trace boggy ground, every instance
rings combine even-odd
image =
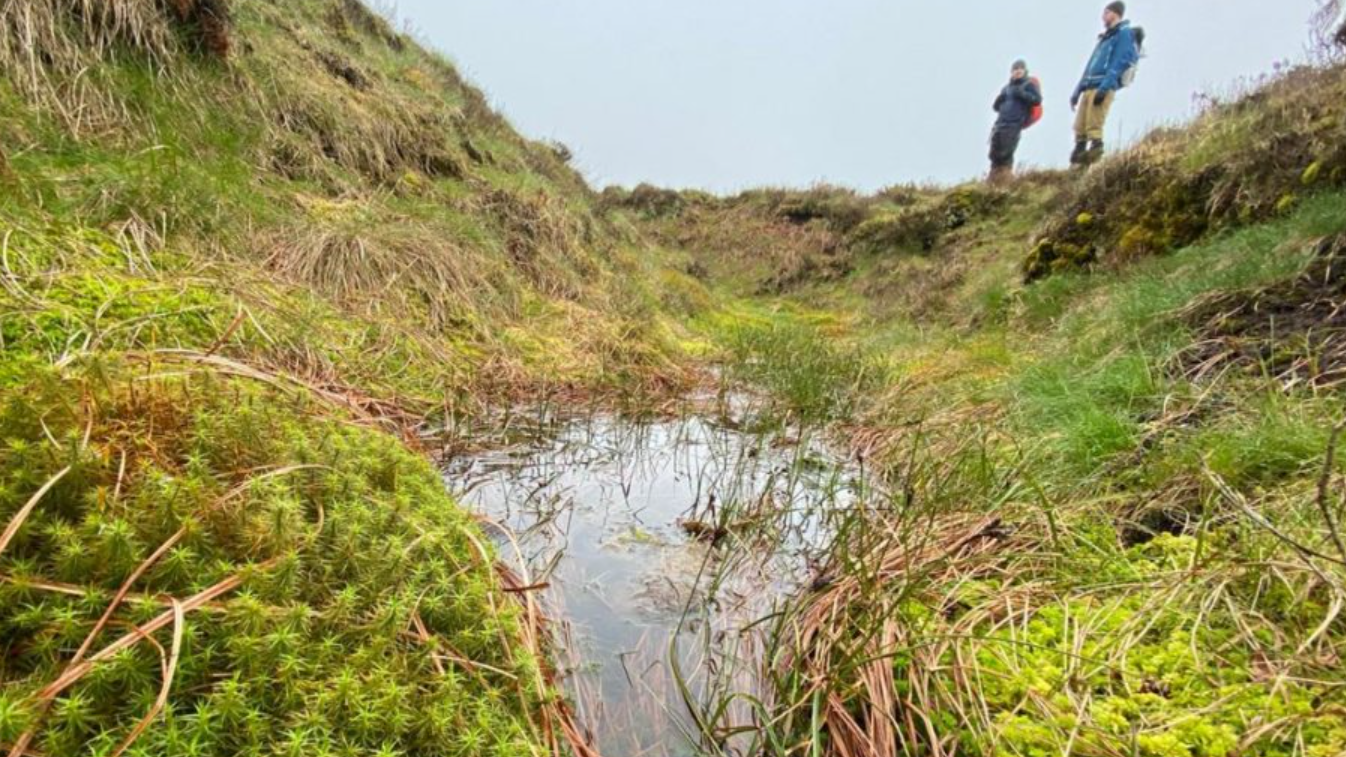
[[[418,452],[423,431],[521,397],[670,397],[707,363],[773,393],[781,419],[830,424],[895,496],[840,523],[835,553],[791,611],[775,618],[761,698],[727,697],[699,714],[704,751],[799,755],[1335,756],[1346,750],[1341,654],[1346,635],[1337,351],[1337,241],[1345,231],[1342,69],[1302,69],[1212,109],[1190,128],[1164,131],[1084,176],[1039,172],[1006,189],[898,187],[871,198],[842,190],[760,191],[729,199],[646,188],[593,194],[567,165],[565,149],[520,139],[448,65],[352,1],[74,2],[45,0],[3,5],[0,35],[0,547],[0,740],[15,754],[587,754],[549,680],[530,592],[506,592],[491,550]]]
[[[1346,645],[1346,495],[1338,439],[1346,413],[1339,388],[1340,255],[1346,206],[1335,172],[1344,113],[1335,92],[1346,75],[1337,68],[1294,71],[1205,114],[1190,128],[1161,132],[1085,175],[1033,174],[1006,189],[898,187],[868,198],[840,189],[752,192],[728,199],[645,188],[607,192],[603,199],[662,243],[668,263],[728,305],[693,317],[736,375],[774,390],[782,416],[825,420],[896,493],[890,507],[856,514],[814,588],[777,622],[771,653],[774,699],[748,723],[710,707],[704,720],[707,752],[721,754],[730,734],[748,728],[762,753],[850,755],[1078,755],[1171,757],[1330,756],[1346,752],[1346,685],[1340,660]],[[1048,260],[1043,252],[1062,238],[1089,253]]]

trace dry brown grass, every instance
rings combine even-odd
[[[14,83],[39,112],[51,111],[73,136],[135,146],[156,129],[182,130],[169,136],[191,146],[199,138],[208,157],[238,159],[227,169],[281,179],[279,192],[228,186],[217,201],[162,209],[163,219],[196,218],[209,208],[211,238],[189,244],[213,257],[224,251],[323,292],[355,313],[412,317],[421,324],[478,331],[482,314],[514,316],[548,298],[620,307],[623,294],[611,292],[623,271],[614,261],[615,234],[590,215],[584,182],[551,152],[522,140],[444,60],[412,45],[358,0],[288,5],[245,0],[227,6],[219,0],[0,0],[0,64],[14,71]],[[174,194],[141,188],[132,181],[92,193],[89,213],[118,219],[128,211],[159,220],[158,204]],[[227,21],[229,6],[236,16],[237,52],[225,69],[205,68],[190,56],[194,44],[219,55],[225,48],[209,41],[210,29]],[[156,76],[154,99],[124,85],[109,63],[142,63]],[[133,220],[125,229],[145,250],[166,243],[170,225]],[[165,125],[146,116],[166,105],[185,118]],[[290,194],[285,182],[303,185],[303,194]],[[259,212],[264,202],[277,212]]]
[[[539,663],[540,674],[546,681],[540,682],[539,691],[560,686],[558,674],[549,661],[557,659],[557,637],[554,625],[539,595],[548,586],[532,581],[520,547],[512,532],[499,524],[486,523],[507,537],[518,569],[502,562],[495,567],[505,593],[523,609],[522,640],[524,647]],[[543,706],[542,727],[552,757],[603,757],[595,746],[593,737],[580,723],[566,699],[554,698]]]
[[[290,57],[287,67],[272,78],[255,76],[252,85],[261,92],[267,105],[264,117],[272,133],[271,165],[284,175],[301,179],[318,179],[330,183],[343,181],[328,169],[333,164],[379,184],[392,184],[410,170],[432,177],[464,177],[468,159],[449,141],[463,126],[449,110],[422,102],[415,102],[370,74],[361,73],[364,87],[349,85],[343,66],[351,66],[333,53],[302,40],[297,42],[299,57]]]
[[[643,227],[664,245],[689,251],[695,260],[692,276],[703,278],[707,275],[734,280],[747,279],[746,286],[761,293],[778,293],[812,279],[833,279],[848,272],[850,264],[841,235],[823,223],[795,222],[751,201],[702,198],[688,201],[677,214],[656,213],[645,216]],[[674,201],[669,196],[638,188],[629,199],[632,208],[666,207]]]
[[[495,190],[484,197],[481,208],[502,228],[508,257],[538,291],[547,296],[580,302],[588,290],[602,288],[606,274],[586,250],[599,242],[591,219],[566,207],[562,200],[545,192],[523,194]]]
[[[154,70],[163,86],[182,84],[193,72],[181,56],[198,51],[218,60],[237,57],[231,71],[235,92],[222,92],[226,101],[185,97],[183,104],[196,109],[242,111],[269,128],[271,167],[292,178],[317,180],[340,189],[349,188],[347,172],[389,186],[412,170],[431,177],[464,177],[469,158],[457,141],[469,126],[520,147],[524,144],[489,107],[483,95],[462,80],[450,65],[423,51],[418,65],[389,67],[379,51],[364,47],[361,38],[373,39],[392,51],[406,50],[406,41],[358,0],[332,0],[329,29],[312,30],[295,20],[302,10],[278,10],[250,2],[244,11],[255,27],[258,20],[273,21],[282,34],[255,35],[236,41],[229,0],[3,0],[0,4],[0,67],[13,72],[14,85],[40,108],[53,113],[76,135],[121,129],[137,122],[131,105],[104,76],[105,65],[121,56],[136,56]],[[233,57],[239,46],[247,52]]]
[[[1231,369],[1274,379],[1287,391],[1304,387],[1321,391],[1336,387],[1346,380],[1346,246],[1346,240],[1339,236],[1321,241],[1314,261],[1297,279],[1251,291],[1222,292],[1193,302],[1180,316],[1195,327],[1199,339],[1174,359],[1173,370],[1186,379],[1209,384]]]
[[[447,231],[409,218],[370,217],[369,205],[355,203],[324,204],[325,210],[304,212],[299,223],[285,230],[268,233],[260,248],[266,251],[265,267],[293,281],[308,285],[348,307],[369,313],[399,315],[426,313],[430,324],[440,326],[463,322],[470,315],[473,303],[489,302],[499,290],[504,272],[481,252],[458,244]]]
[[[887,522],[866,551],[857,554],[855,570],[812,593],[784,627],[778,675],[806,683],[780,715],[809,729],[808,709],[821,701],[821,719],[812,723],[813,740],[827,757],[956,756],[996,750],[1007,710],[988,702],[986,689],[1008,676],[1035,674],[1022,666],[1033,657],[1027,629],[1047,607],[1067,613],[1057,647],[1065,683],[1051,696],[1029,690],[1012,714],[1056,728],[1068,754],[1127,757],[1127,740],[1098,723],[1092,702],[1107,697],[1086,681],[1110,680],[1118,692],[1167,695],[1166,682],[1137,676],[1132,661],[1161,619],[1177,614],[1193,618],[1191,654],[1211,665],[1228,664],[1228,657],[1244,654],[1260,664],[1248,688],[1320,685],[1328,692],[1340,644],[1333,631],[1346,603],[1340,581],[1340,562],[1329,546],[1316,550],[1271,526],[1268,514],[1288,504],[1282,500],[1249,502],[1215,479],[1225,517],[1247,519],[1286,543],[1281,555],[1212,559],[1119,584],[1093,583],[1084,575],[1074,587],[1061,584],[1062,546],[1077,537],[1070,525],[1082,511],[1059,511],[1045,519],[1009,509],[996,516],[952,515]],[[1293,628],[1266,615],[1250,586],[1278,584],[1313,600],[1318,619]],[[1327,711],[1260,723],[1239,735],[1241,753],[1302,737],[1301,729],[1313,718],[1331,718]],[[1205,628],[1238,629],[1221,650],[1197,646]],[[992,595],[970,601],[963,589],[984,581],[1003,586]],[[935,612],[915,621],[902,610],[915,604]],[[802,745],[790,754],[820,754]],[[1216,699],[1208,714],[1229,707]],[[1125,621],[1108,620],[1124,608]],[[969,733],[981,749],[969,747]]]
[[[1025,546],[1011,541],[999,518],[950,518],[927,526],[925,534],[893,531],[867,556],[864,572],[845,576],[808,598],[807,605],[787,629],[792,650],[782,661],[784,671],[802,667],[813,684],[800,703],[822,696],[828,757],[890,757],[921,752],[939,756],[951,754],[948,743],[955,735],[941,732],[931,717],[942,708],[936,703],[942,683],[937,677],[949,642],[932,645],[897,620],[897,606],[909,597],[909,591],[923,582],[954,585],[973,576],[988,556]],[[897,694],[892,657],[905,651],[913,655],[905,696]]]
[[[519,316],[531,296],[603,308],[614,304],[608,290],[616,284],[601,255],[611,242],[593,228],[591,219],[548,192],[521,194],[497,190],[464,203],[461,210],[473,219],[484,220],[498,232],[499,248],[490,240],[462,238],[463,231],[433,217],[411,217],[393,212],[377,197],[334,201],[301,197],[297,221],[282,230],[262,232],[257,248],[265,252],[265,267],[289,280],[311,286],[349,309],[369,314],[413,318],[434,329],[469,327],[483,319]],[[575,333],[582,338],[593,330],[581,327]]]
[[[230,47],[229,17],[225,0],[170,0],[115,0],[3,0],[0,4],[0,67],[12,72],[11,79],[24,94],[58,116],[70,130],[80,133],[118,124],[128,117],[124,104],[96,82],[98,67],[120,52],[130,50],[143,55],[150,65],[164,71],[173,57],[195,44],[222,58],[228,55]]]

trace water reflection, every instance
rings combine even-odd
[[[460,457],[449,462],[446,479],[464,503],[514,532],[535,584],[551,584],[548,600],[561,625],[566,685],[585,726],[593,730],[605,755],[687,756],[701,737],[691,710],[709,707],[732,691],[767,699],[760,686],[760,653],[767,619],[785,598],[813,580],[834,519],[861,497],[862,478],[857,470],[837,463],[807,432],[752,434],[700,417],[674,421],[638,422],[602,417],[549,425],[549,433],[506,449]],[[753,716],[744,699],[726,722],[747,725]]]

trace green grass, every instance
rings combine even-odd
[[[1343,576],[1330,535],[1340,510],[1317,486],[1343,404],[1338,390],[1288,389],[1252,371],[1191,379],[1174,362],[1199,335],[1184,310],[1204,297],[1289,281],[1306,265],[1318,237],[1346,232],[1337,132],[1339,69],[1286,78],[1263,99],[1223,108],[1085,176],[1025,176],[1012,190],[897,188],[871,198],[835,188],[758,191],[727,199],[646,189],[595,196],[552,149],[520,138],[447,63],[337,0],[234,3],[239,54],[228,64],[176,47],[190,31],[175,27],[164,51],[121,37],[104,52],[67,47],[46,62],[52,72],[89,71],[75,117],[57,112],[50,87],[0,75],[0,135],[11,170],[0,193],[0,518],[21,526],[0,555],[0,744],[33,730],[41,754],[111,754],[147,713],[156,724],[131,746],[132,755],[523,755],[549,750],[540,725],[554,701],[522,614],[500,589],[490,549],[424,459],[391,433],[521,397],[678,390],[691,352],[775,400],[768,421],[851,430],[893,500],[829,516],[840,534],[826,580],[779,615],[770,657],[778,707],[758,706],[766,753],[831,757],[844,733],[824,723],[840,711],[875,727],[876,685],[896,690],[905,754],[929,752],[927,725],[971,753],[1010,757],[1334,757],[1346,748],[1341,679]],[[91,651],[168,611],[168,622],[46,701],[37,693],[65,669],[122,582],[145,568]],[[1103,245],[1102,265],[1023,286],[1018,266],[1039,228]],[[1210,162],[1235,168],[1218,183],[1248,202],[1203,220],[1210,198],[1186,175]],[[1263,123],[1282,127],[1301,150],[1283,165],[1256,165]],[[169,604],[236,577],[215,602],[176,620]],[[814,601],[827,608],[825,638],[791,626]],[[1111,178],[1156,167],[1172,173],[1150,188]],[[957,537],[991,517],[996,526],[967,542]],[[172,672],[166,709],[156,712],[162,677]],[[6,55],[26,44],[0,32]],[[349,64],[364,85],[332,74]]]
[[[1249,398],[1241,415],[1216,424],[1200,433],[1191,446],[1200,452],[1205,465],[1232,485],[1244,489],[1270,485],[1315,474],[1321,469],[1323,456],[1328,444],[1331,426],[1343,416],[1342,403],[1334,398],[1321,400],[1302,398],[1287,398],[1278,393]]]
[[[1198,391],[1169,374],[1168,364],[1194,337],[1174,313],[1206,294],[1253,288],[1293,277],[1310,258],[1313,238],[1346,230],[1346,220],[1339,214],[1346,197],[1335,193],[1317,197],[1286,220],[1238,231],[1163,258],[1147,261],[1127,271],[1103,276],[1063,275],[1029,287],[1024,294],[1020,321],[1027,328],[1048,328],[1035,351],[1038,359],[1019,376],[1009,379],[1010,402],[1021,420],[1016,432],[1025,438],[1044,439],[1076,476],[1087,476],[1114,455],[1127,453],[1135,447],[1146,423],[1154,419],[1166,398],[1192,396]]]
[[[162,679],[160,650],[181,644],[167,707],[127,753],[137,755],[241,754],[514,755],[541,751],[541,707],[551,699],[513,601],[501,593],[485,537],[445,491],[437,470],[362,412],[311,392],[313,387],[399,398],[403,410],[426,413],[458,403],[470,377],[461,364],[474,353],[387,320],[355,320],[313,293],[266,280],[259,272],[239,264],[205,264],[192,255],[144,251],[92,228],[53,226],[37,230],[8,228],[0,324],[0,519],[9,524],[42,485],[69,469],[32,512],[0,559],[0,633],[10,651],[0,685],[0,743],[11,744],[29,730],[42,754],[111,754],[153,708]],[[58,678],[122,584],[143,564],[148,570],[90,649],[92,655],[167,609],[163,597],[183,600],[238,575],[243,582],[202,611],[101,662],[44,706],[38,691]],[[235,367],[218,370],[173,358],[172,349],[214,354]],[[407,640],[415,616],[431,634],[423,644]],[[172,548],[155,561],[150,554],[172,539]]]
[[[1346,70],[1338,65],[1298,67],[1269,78],[1236,99],[1210,108],[1184,128],[1157,130],[1140,143],[1080,177],[1071,191],[1047,213],[1031,253],[1024,258],[1024,274],[1035,280],[1074,268],[1121,266],[1203,242],[1221,231],[1263,224],[1285,216],[1322,191],[1339,192],[1346,177],[1341,147],[1341,93],[1346,85]]]
[[[1033,367],[1016,380],[1014,403],[1019,408],[1024,438],[1044,439],[1072,474],[1072,478],[1095,471],[1102,460],[1135,448],[1140,432],[1141,418],[1160,398],[1154,367],[1141,355],[1132,354],[1110,359],[1101,364],[1061,361]]]
[[[0,196],[3,222],[38,231],[49,228],[137,232],[151,254],[189,255],[197,289],[230,288],[228,279],[240,274],[271,298],[274,284],[311,290],[316,309],[330,309],[331,321],[371,321],[425,347],[446,365],[429,372],[414,394],[435,400],[463,389],[463,378],[486,365],[514,392],[543,391],[559,383],[609,392],[614,383],[676,383],[678,356],[670,319],[637,304],[658,301],[646,272],[630,258],[633,243],[595,214],[589,187],[547,147],[521,138],[445,60],[402,37],[356,2],[305,0],[294,3],[237,2],[232,7],[235,54],[226,65],[208,55],[142,50],[130,42],[83,53],[99,59],[87,77],[82,121],[57,111],[48,97],[69,59],[51,61],[57,80],[34,87],[18,77],[0,77],[0,126],[12,171]],[[520,350],[500,334],[510,329],[534,332],[549,344],[544,349]],[[365,88],[354,87],[328,70],[332,63],[357,67],[367,79]],[[371,346],[339,338],[331,353],[366,355]],[[393,401],[384,382],[368,391]],[[5,38],[0,43],[23,48],[26,40]],[[81,29],[73,24],[61,27],[74,39]]]
[[[701,320],[713,342],[721,346],[728,378],[765,391],[780,402],[780,412],[784,419],[813,424],[846,419],[853,411],[855,404],[866,389],[875,386],[883,367],[865,347],[846,335],[843,327],[792,309],[754,309],[732,309],[713,313]]]
[[[33,356],[53,363],[74,357],[172,349],[214,353],[305,381],[333,382],[377,396],[396,398],[410,408],[433,408],[466,390],[474,375],[467,363],[481,358],[467,340],[433,339],[390,318],[355,319],[312,292],[270,281],[261,273],[241,265],[205,265],[191,256],[161,252],[145,255],[102,232],[54,228],[38,232],[14,231],[9,235],[8,268],[12,276],[0,314],[0,343],[11,357]]]
[[[420,47],[356,3],[339,0],[231,1],[233,56],[219,61],[153,0],[119,0],[117,7],[162,35],[147,40],[96,28],[55,1],[33,0],[33,13],[52,22],[47,49],[0,28],[0,58],[40,61],[36,85],[10,67],[0,74],[0,238],[0,522],[10,523],[45,482],[56,481],[0,555],[0,744],[5,750],[30,729],[36,753],[112,755],[147,715],[151,726],[130,746],[129,755],[342,755],[479,757],[559,754],[563,716],[544,676],[538,634],[502,587],[493,550],[420,451],[416,430],[562,390],[570,398],[667,394],[684,385],[684,335],[661,308],[639,255],[643,242],[597,216],[589,187],[550,148],[521,138],[443,58]],[[97,664],[49,702],[39,692],[61,674],[106,608],[112,621],[91,645],[91,655],[168,610],[169,624]],[[240,582],[178,623],[170,605],[234,576]],[[112,606],[113,592],[143,565],[128,600]],[[155,705],[166,669],[173,675],[162,712]],[[360,71],[363,87],[333,74],[345,65]],[[84,43],[110,35],[105,49]]]

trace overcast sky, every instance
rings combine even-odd
[[[1102,0],[475,0],[395,0],[396,12],[422,38],[448,55],[526,135],[565,142],[577,155],[576,164],[595,185],[651,183],[725,191],[765,185],[807,186],[821,180],[869,190],[905,181],[953,182],[983,173],[992,102],[1015,57],[1027,57],[1048,95],[1046,120],[1026,135],[1020,161],[1045,166],[1065,165],[1071,145],[1069,95],[1101,29]],[[1314,0],[1132,0],[1129,17],[1148,31],[1148,54],[1134,88],[1125,92],[1114,112],[1109,138],[1115,143],[1133,138],[1152,126],[1190,117],[1196,92],[1228,92],[1238,79],[1268,72],[1277,61],[1303,59]]]

